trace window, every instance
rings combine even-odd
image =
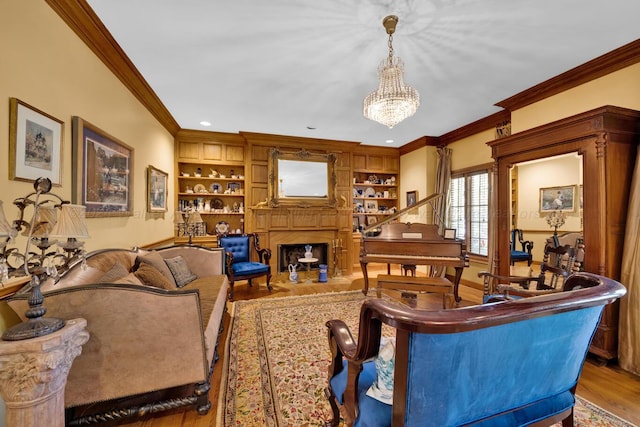
[[[457,229],[456,236],[466,242],[467,252],[475,255],[488,256],[489,182],[489,172],[488,167],[471,171],[456,173],[452,174],[449,193],[447,227]]]

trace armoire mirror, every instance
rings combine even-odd
[[[546,239],[552,236],[554,229],[547,221],[547,217],[557,211],[561,212],[566,222],[557,229],[558,235],[570,232],[582,232],[582,211],[583,170],[582,157],[576,152],[565,154],[521,162],[513,165],[510,170],[511,182],[511,218],[512,228],[517,228],[523,230],[524,238],[534,242],[533,251],[533,259],[538,262],[542,261]],[[557,205],[554,200],[558,195],[563,206]]]

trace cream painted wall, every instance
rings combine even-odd
[[[435,147],[426,146],[400,157],[400,187],[398,195],[401,209],[406,207],[406,193],[410,191],[418,190],[418,200],[426,197],[434,192],[435,184],[435,175],[437,167],[437,153]]]
[[[515,133],[600,107],[608,105],[640,110],[640,63],[638,63],[556,95],[512,112],[512,132]]]
[[[491,149],[486,143],[495,139],[495,131],[492,129],[471,136],[449,144],[448,146],[452,151],[452,172],[458,170],[483,164],[492,162]]]
[[[90,218],[87,223],[91,237],[86,244],[88,250],[109,247],[126,247],[153,242],[173,236],[172,212],[174,203],[173,179],[169,179],[168,213],[151,215],[146,212],[146,169],[149,164],[172,174],[174,165],[174,141],[172,136],[121,83],[44,1],[5,0],[0,3],[0,97],[0,151],[8,154],[9,98],[14,97],[63,121],[63,170],[62,187],[54,188],[54,192],[70,200],[72,176],[71,154],[72,116],[77,115],[134,148],[133,201],[134,217]],[[31,184],[8,179],[9,163],[5,155],[0,163],[0,199],[5,201],[4,206],[7,215],[10,219],[17,211],[11,203],[14,198],[22,196],[32,189]]]

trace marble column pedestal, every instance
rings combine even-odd
[[[74,359],[81,354],[81,346],[89,340],[89,334],[85,329],[87,320],[80,318],[67,321],[62,329],[45,336],[19,341],[8,341],[0,340],[0,393],[6,405],[6,426],[35,427],[40,426],[65,427],[64,405],[64,391],[69,370]]]

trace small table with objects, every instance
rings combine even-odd
[[[310,277],[310,268],[312,263],[314,263],[318,262],[318,258],[309,258],[303,257],[305,258],[298,258],[298,262],[306,264],[307,275],[305,283],[312,283],[312,281]]]

